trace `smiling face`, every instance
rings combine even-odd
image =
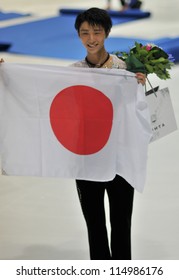
[[[104,50],[104,42],[107,36],[103,27],[99,25],[95,25],[93,26],[91,25],[86,21],[82,23],[79,30],[79,36],[84,46],[89,54],[96,54]]]

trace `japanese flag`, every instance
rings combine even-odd
[[[135,75],[124,70],[114,69],[93,69],[37,65],[15,64],[4,63],[0,68],[0,151],[3,171],[8,175],[48,176],[101,181],[112,180],[117,173],[122,176],[137,190],[142,191],[145,184],[148,146],[151,136],[150,117],[142,86],[137,83]]]

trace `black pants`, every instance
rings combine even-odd
[[[111,259],[118,260],[131,260],[131,222],[133,203],[134,189],[121,177],[117,175],[112,181],[106,182],[97,182],[80,180],[76,180],[77,188],[80,201],[85,220],[87,225],[90,253],[90,258],[93,260],[107,260]],[[109,245],[106,224],[104,204],[104,195],[106,189],[108,195],[109,201],[110,216],[111,232],[111,243],[109,247]]]

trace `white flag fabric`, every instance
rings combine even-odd
[[[143,190],[146,177],[147,155],[148,145],[152,136],[150,122],[150,117],[142,85],[138,84],[134,74],[124,70],[114,69],[93,69],[37,65],[3,63],[0,67],[0,153],[2,169],[8,175],[57,177],[103,181],[108,181],[113,179],[117,173],[126,179],[131,185],[139,191]]]

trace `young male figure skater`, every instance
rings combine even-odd
[[[82,209],[87,226],[90,252],[90,258],[93,260],[107,260],[111,259],[122,260],[131,260],[131,222],[133,203],[134,189],[125,179],[118,175],[111,181],[105,182],[99,182],[80,180],[76,180],[77,188]],[[84,59],[73,64],[74,67],[112,68],[126,69],[126,64],[115,55],[109,54],[105,48],[104,44],[110,32],[112,25],[111,19],[108,13],[104,10],[97,8],[91,8],[78,15],[75,22],[75,27],[78,33],[80,39],[87,52],[86,56]],[[109,200],[111,231],[111,241],[109,245],[105,219],[104,196],[105,192],[107,192]],[[145,75],[141,73],[136,73],[136,77],[139,83],[145,85]]]

